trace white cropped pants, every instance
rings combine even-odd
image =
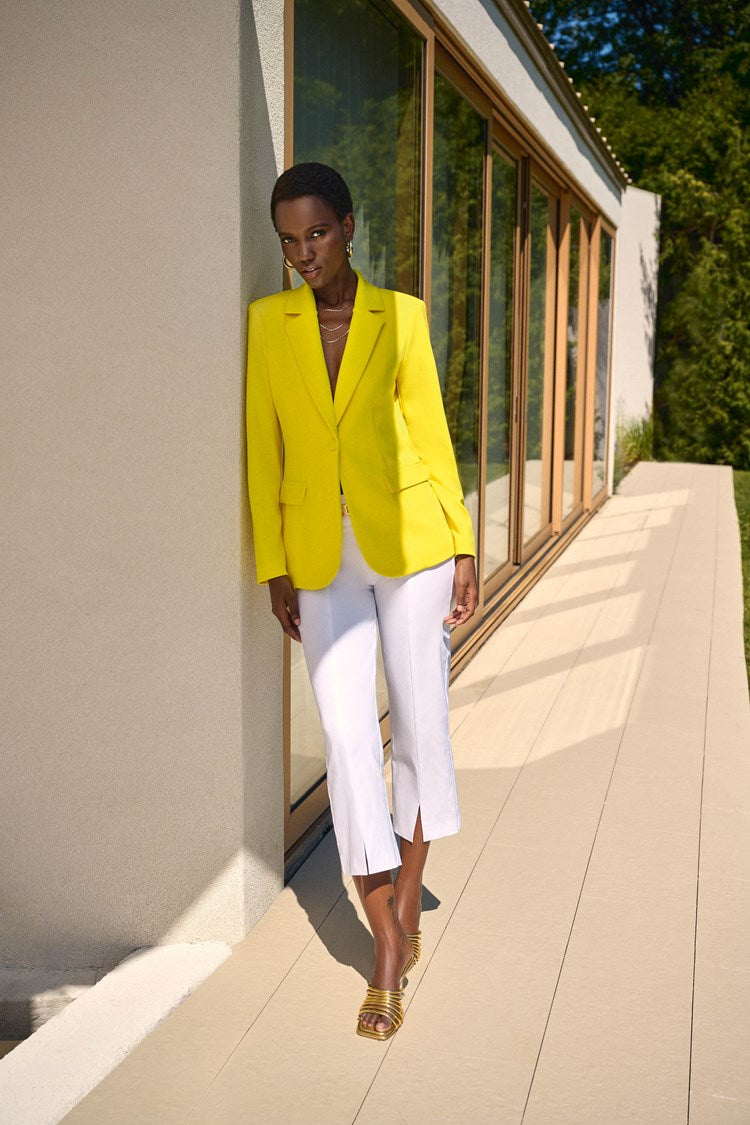
[[[386,577],[372,571],[362,556],[348,515],[344,514],[342,562],[334,581],[321,590],[298,589],[301,642],[324,733],[328,786],[334,828],[343,874],[361,875],[394,869],[401,861],[396,835],[412,842],[419,811],[425,841],[457,833],[460,823],[448,718],[448,685],[450,661],[450,630],[442,621],[450,610],[455,563],[453,559],[402,578]],[[390,816],[383,774],[384,759],[376,698],[376,657],[378,628],[389,699],[392,745],[393,823]]]

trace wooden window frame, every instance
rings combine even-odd
[[[513,161],[516,172],[516,210],[513,255],[512,325],[511,330],[511,392],[509,430],[509,515],[508,560],[484,579],[484,554],[477,569],[480,588],[480,605],[477,612],[483,611],[485,607],[505,585],[518,566],[516,546],[519,532],[519,476],[518,453],[520,446],[521,424],[520,410],[521,394],[521,350],[523,335],[521,316],[523,295],[521,250],[524,208],[523,187],[523,150],[516,140],[499,125],[493,114],[489,147],[486,195],[487,203],[485,218],[486,250],[486,271],[484,277],[484,314],[482,346],[483,372],[481,395],[481,464],[484,477],[482,500],[486,505],[486,479],[488,414],[486,408],[489,392],[489,293],[491,274],[491,190],[495,156]]]
[[[423,40],[422,68],[421,207],[422,250],[419,260],[420,281],[423,297],[428,296],[431,261],[432,168],[432,137],[434,102],[434,53],[435,47],[434,24],[426,9],[411,0],[387,0]],[[291,795],[291,640],[284,635],[282,663],[283,688],[282,693],[284,840],[287,853],[298,844],[301,838],[326,812],[330,805],[325,772],[292,809]],[[284,0],[284,168],[290,167],[294,161],[294,0]],[[387,714],[381,721],[381,733],[385,747],[390,744],[390,720]],[[289,272],[281,267],[282,273],[281,288],[291,288]]]
[[[516,557],[519,564],[525,565],[553,533],[552,489],[554,468],[553,460],[554,444],[554,396],[557,361],[556,348],[559,256],[558,251],[562,186],[527,156],[527,181],[524,194],[525,214],[522,239],[523,251],[523,282],[524,286],[523,315],[524,345],[522,359],[521,405],[525,405],[528,382],[528,337],[530,306],[530,206],[532,182],[536,182],[547,195],[549,202],[549,221],[547,229],[545,340],[545,362],[543,400],[542,463],[543,469],[542,492],[542,510],[547,512],[545,523],[529,538],[524,540],[523,520],[519,516],[523,511],[524,497],[526,450],[526,410],[520,409],[521,431],[518,442],[520,502]]]
[[[589,277],[587,311],[587,350],[583,474],[583,511],[593,512],[608,497],[610,428],[612,424],[612,348],[615,300],[615,277],[617,246],[616,229],[600,215],[595,215],[592,222],[592,231],[589,248]],[[598,293],[602,230],[612,239],[612,250],[610,292],[608,368],[606,377],[607,393],[607,415],[604,439],[604,478],[602,486],[594,493],[592,488],[596,378],[596,357],[598,322]]]
[[[505,93],[448,25],[416,0],[388,0],[423,40],[422,70],[421,215],[420,291],[429,311],[431,298],[434,131],[434,71],[439,70],[487,121],[483,173],[482,293],[480,324],[478,511],[478,552],[479,605],[474,620],[453,631],[453,647],[461,653],[454,672],[550,562],[554,546],[549,540],[567,541],[578,525],[607,498],[610,473],[609,447],[612,418],[612,338],[615,310],[616,227],[519,113]],[[486,500],[489,295],[491,260],[491,193],[494,152],[501,148],[517,162],[517,216],[514,255],[513,318],[511,345],[510,505],[509,560],[483,580],[484,525]],[[549,519],[524,545],[522,524],[525,460],[525,394],[528,362],[529,262],[528,221],[532,177],[557,201],[556,221],[551,227],[547,271],[547,345],[545,352],[543,463],[547,463],[546,482]],[[562,517],[565,388],[571,203],[577,208],[587,225],[586,252],[582,243],[579,285],[579,352],[576,381],[575,502],[571,512]],[[602,229],[613,239],[604,485],[592,496],[593,436],[599,260]],[[289,848],[329,807],[325,776],[294,809],[290,810],[291,642],[284,637],[284,682],[283,695],[285,843]],[[284,168],[293,164],[294,92],[294,0],[284,0]],[[381,725],[385,743],[391,737],[387,717]],[[282,288],[290,285],[289,273],[280,267]]]
[[[584,446],[588,338],[587,334],[588,314],[589,257],[593,215],[581,198],[564,189],[561,201],[561,228],[559,252],[559,288],[556,368],[560,375],[555,388],[555,437],[553,497],[553,532],[558,534],[579,520],[583,512]],[[582,221],[577,302],[579,311],[578,348],[576,371],[573,506],[567,514],[562,513],[563,483],[565,452],[565,397],[567,374],[567,333],[569,309],[569,274],[572,231],[570,225],[570,215],[574,208]]]
[[[489,268],[489,234],[487,221],[489,212],[488,177],[491,171],[488,158],[492,143],[492,120],[491,105],[485,94],[477,88],[456,59],[449,55],[441,44],[436,41],[432,87],[432,131],[429,138],[431,157],[434,152],[434,73],[439,72],[485,121],[485,137],[482,173],[482,242],[480,270],[482,279],[482,298],[480,308],[479,347],[479,418],[477,484],[477,552],[478,602],[475,616],[480,619],[484,610],[485,594],[481,578],[484,548],[482,531],[485,511],[486,455],[486,422],[485,411],[487,379],[487,339],[488,329],[487,312],[488,306],[486,281]],[[475,621],[471,620],[454,628],[452,634],[452,648],[458,648],[473,631]],[[431,302],[425,297],[429,315],[431,315]],[[430,183],[432,183],[432,159],[430,165]],[[432,240],[432,225],[430,216],[430,243]],[[431,272],[425,275],[427,284],[431,278]]]

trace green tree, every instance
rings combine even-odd
[[[531,5],[599,124],[638,186],[660,193],[663,199],[655,378],[655,447],[660,457],[732,464],[738,468],[750,468],[750,264],[750,210],[750,3],[712,3],[592,2],[581,5],[565,1]]]

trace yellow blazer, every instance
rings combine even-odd
[[[374,571],[386,576],[402,576],[441,562],[455,554],[476,554],[471,518],[465,506],[443,405],[424,303],[415,297],[369,284],[357,270],[358,282],[350,329],[333,397],[320,338],[313,291],[306,285],[251,302],[248,311],[248,354],[246,407],[248,478],[258,583],[287,573],[296,587],[318,589],[332,581],[340,565],[342,538],[341,486],[361,552]]]

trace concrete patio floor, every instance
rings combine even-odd
[[[729,468],[642,462],[476,656],[452,687],[454,743],[463,821],[460,835],[433,844],[426,879],[422,960],[409,977],[405,1026],[384,1045],[355,1036],[355,1020],[370,967],[370,941],[351,885],[343,886],[333,839],[328,836],[257,925],[225,961],[63,1120],[74,1125],[242,1125],[248,1123],[492,1122],[501,1125],[750,1124],[750,708],[743,654],[739,537]]]

